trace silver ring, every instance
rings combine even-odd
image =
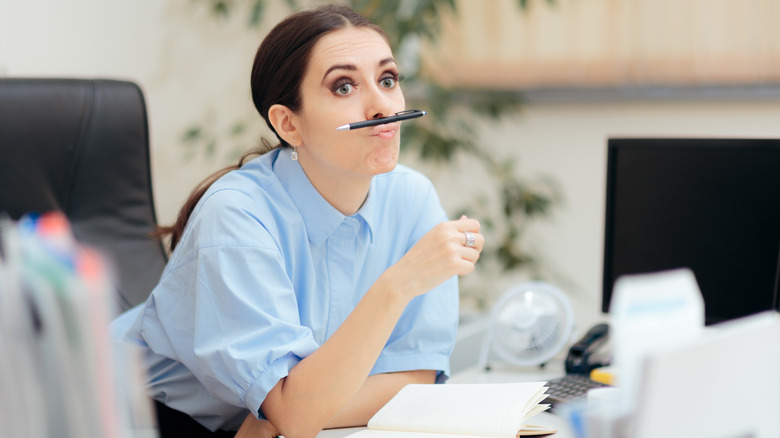
[[[474,247],[476,242],[476,238],[474,233],[466,231],[467,232],[464,232],[466,240],[465,246],[468,247]]]

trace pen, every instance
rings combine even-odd
[[[384,124],[421,117],[427,114],[427,111],[417,110],[406,110],[387,117],[346,124],[335,128],[338,130],[351,130]]]

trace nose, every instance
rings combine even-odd
[[[394,110],[392,95],[392,91],[385,88],[381,88],[378,84],[374,84],[374,86],[368,88],[367,92],[364,95],[364,103],[366,110],[366,119],[374,119],[386,117],[392,114]]]

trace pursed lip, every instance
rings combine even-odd
[[[372,128],[372,135],[376,136],[389,138],[393,136],[399,131],[400,127],[400,122],[395,122],[376,126]]]

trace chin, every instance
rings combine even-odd
[[[388,173],[395,169],[397,163],[394,163],[394,164],[381,167],[376,167],[375,170],[374,174],[376,175],[381,174]]]
[[[398,162],[398,155],[397,151],[394,153],[384,154],[380,156],[373,157],[370,164],[373,174],[378,174],[387,173],[393,170],[397,166]]]

